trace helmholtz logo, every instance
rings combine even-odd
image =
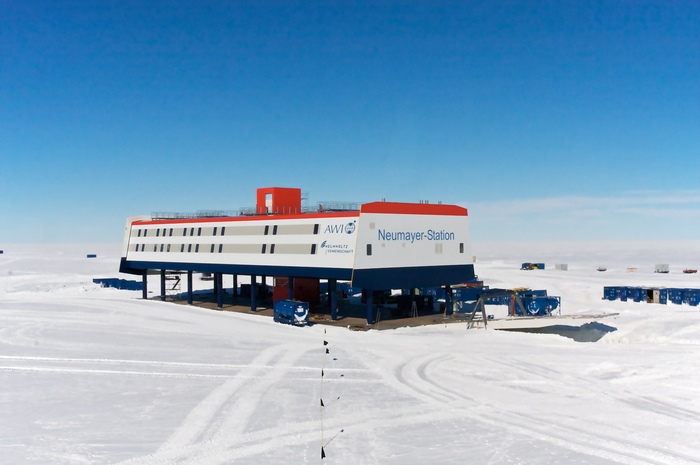
[[[328,244],[328,241],[323,241],[320,247],[325,250],[325,254],[349,253],[353,253],[353,249],[348,246],[350,245],[344,244]]]
[[[356,221],[345,224],[335,224],[329,225],[325,228],[324,233],[327,234],[339,234],[343,233],[350,234],[354,233],[356,229]]]

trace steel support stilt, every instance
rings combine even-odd
[[[257,284],[256,279],[257,281],[257,276],[255,275],[251,275],[251,312],[256,312],[257,308]]]
[[[445,315],[448,316],[453,315],[451,286],[447,285],[446,287],[445,285],[445,300],[446,304]]]
[[[223,285],[223,277],[222,273],[216,273],[216,277],[215,280],[217,284],[217,308],[221,309],[223,306],[223,296],[224,292]]]
[[[188,284],[187,282],[188,304],[192,306],[193,300],[193,272],[188,270],[187,274]]]
[[[147,279],[147,271],[149,270],[143,270],[142,275],[142,296],[143,300],[148,298]]]

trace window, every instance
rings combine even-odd
[[[269,227],[270,226],[266,225],[264,231],[264,235],[268,235],[269,231]]]
[[[163,237],[167,236],[166,235],[166,228],[164,228],[163,231]]]
[[[169,243],[167,246],[167,252],[170,252],[171,245]]]
[[[164,246],[164,244],[161,244],[160,251],[161,252],[163,252]]]
[[[266,244],[263,244],[262,247],[262,253],[265,254],[266,250]]]
[[[215,246],[213,243],[211,246],[210,253],[213,253],[214,251]]]
[[[188,253],[191,253],[192,249],[192,244],[189,244],[188,247]]]
[[[372,255],[372,246],[371,244],[367,244],[367,255],[370,256]]]
[[[139,249],[139,244],[137,244],[135,250],[137,253]]]
[[[224,236],[225,231],[225,227],[222,227],[221,230],[221,236]]]
[[[199,248],[199,244],[196,244],[195,248],[195,252],[198,253]]]
[[[218,253],[222,253],[223,244],[220,244],[218,249]]]
[[[157,233],[156,236],[159,237],[160,233],[160,229],[157,229]]]
[[[277,233],[277,225],[274,225],[273,228],[273,235],[276,235]]]
[[[187,228],[183,228],[183,236],[186,236],[187,234]]]
[[[271,244],[270,250],[270,254],[274,254],[275,244]]]
[[[157,246],[158,245],[154,244],[154,250],[152,251],[157,252]]]
[[[138,232],[138,237],[141,237],[141,229],[139,229]]]
[[[216,236],[217,234],[217,227],[214,227],[213,232],[213,236]]]
[[[191,236],[195,235],[194,234],[194,228],[191,228],[190,235]]]
[[[147,235],[148,230],[146,228],[144,231],[144,237],[148,236]]]
[[[201,236],[202,229],[200,226],[198,229],[198,234],[196,235]]]
[[[186,245],[182,244],[181,247],[180,253],[181,251],[181,253],[184,252],[184,246]]]
[[[316,244],[312,244],[311,249],[311,254],[315,254],[316,250]]]
[[[173,234],[173,228],[170,228],[169,235],[170,236],[174,235]]]
[[[314,227],[313,234],[316,235],[318,234],[319,228],[319,224],[315,224]]]
[[[460,253],[464,253],[464,243],[460,243],[459,245],[459,249]]]

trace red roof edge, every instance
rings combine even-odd
[[[468,216],[468,212],[466,208],[461,207],[454,205],[432,204],[399,203],[393,202],[373,202],[361,205],[361,213],[398,214],[431,215],[460,216]]]

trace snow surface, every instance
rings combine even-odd
[[[269,318],[139,299],[140,292],[103,289],[92,283],[93,277],[117,277],[119,245],[4,245],[0,261],[0,463],[251,464],[321,463],[320,450],[324,443],[327,464],[521,463],[670,464],[700,463],[700,307],[601,301],[604,285],[651,285],[673,287],[700,287],[700,276],[680,274],[688,259],[698,257],[696,244],[629,243],[475,244],[477,274],[491,287],[531,287],[562,296],[563,314],[619,312],[618,318],[601,322],[615,328],[596,343],[582,343],[557,335],[480,330],[456,331],[441,325],[385,331],[356,332],[318,325],[299,329],[275,323]],[[547,270],[519,271],[523,261],[547,262]],[[654,263],[670,263],[671,274],[653,274]],[[151,290],[159,289],[157,275],[148,280]],[[569,271],[554,270],[554,263],[568,263]],[[600,265],[608,266],[608,273],[594,271]],[[98,259],[85,259],[87,253],[98,253]],[[635,265],[637,274],[624,271]],[[318,407],[321,395],[326,409]]]

